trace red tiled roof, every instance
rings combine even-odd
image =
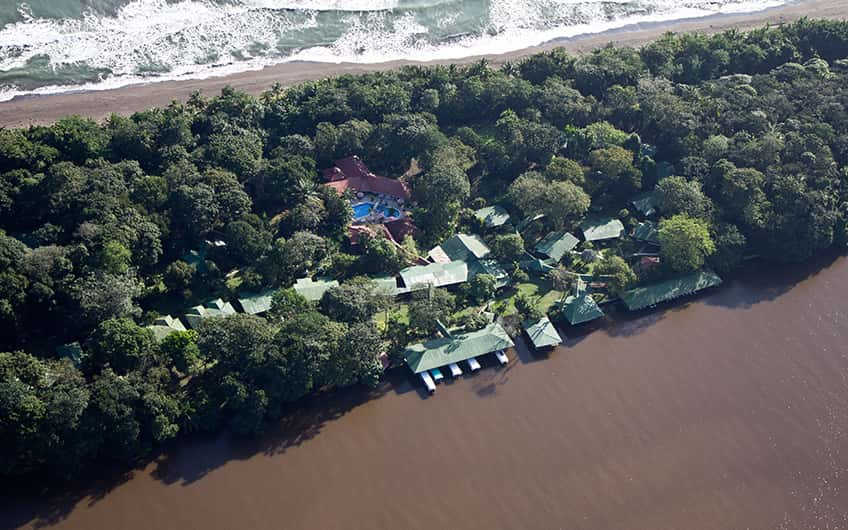
[[[348,189],[365,192],[380,193],[399,198],[409,199],[410,193],[407,185],[399,180],[378,176],[370,172],[365,164],[356,155],[335,162],[335,167],[324,169],[322,172],[327,184],[341,194]]]
[[[407,216],[399,219],[387,222],[384,225],[391,234],[395,241],[402,242],[407,235],[411,235],[414,237],[418,231],[417,227],[413,223]]]
[[[326,184],[341,194],[348,189],[365,192],[376,193],[380,193],[394,197],[409,199],[410,193],[406,185],[402,181],[374,175],[363,177],[355,177],[329,182]]]
[[[334,162],[334,166],[326,169],[322,170],[322,174],[327,182],[339,181],[348,178],[366,177],[372,174],[367,166],[363,163],[359,157],[354,155]]]
[[[364,177],[368,176],[372,174],[366,165],[361,160],[359,157],[354,155],[354,156],[349,157],[335,161],[335,165],[347,178]]]
[[[635,268],[636,272],[640,275],[652,269],[660,264],[660,258],[657,256],[643,256],[638,263]]]
[[[436,246],[428,252],[428,257],[432,263],[450,263],[451,261],[450,257],[444,251],[441,246]]]
[[[342,180],[346,178],[343,172],[337,167],[333,167],[322,170],[322,174],[327,182]]]

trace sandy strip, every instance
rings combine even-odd
[[[214,95],[227,85],[252,94],[259,94],[276,82],[286,85],[347,73],[358,73],[391,69],[406,64],[427,64],[466,63],[480,60],[480,55],[461,59],[429,62],[397,61],[373,64],[342,63],[338,64],[305,62],[280,64],[256,71],[249,71],[222,77],[204,79],[160,82],[108,90],[20,98],[0,103],[0,126],[11,127],[49,123],[67,114],[77,114],[101,120],[113,113],[126,114],[154,107],[167,105],[173,100],[184,101],[196,90],[208,95]],[[848,18],[848,0],[810,0],[752,13],[720,15],[649,24],[637,24],[602,33],[582,36],[503,54],[485,56],[495,64],[519,58],[542,50],[559,47],[575,52],[593,49],[611,42],[620,45],[638,46],[654,39],[666,32],[687,32],[696,31],[710,33],[733,28],[744,30],[769,24],[794,21],[802,17],[817,18]]]

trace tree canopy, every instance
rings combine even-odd
[[[694,271],[702,267],[706,258],[715,251],[715,246],[709,231],[709,226],[706,221],[690,217],[685,214],[678,214],[667,219],[662,220],[659,227],[659,239],[661,243],[663,260],[675,271],[682,272]]]

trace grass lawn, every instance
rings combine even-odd
[[[456,312],[452,315],[455,320],[459,319],[469,314],[476,313],[480,310],[480,306],[473,305],[465,307]]]
[[[554,290],[550,280],[532,277],[529,281],[516,284],[501,291],[495,298],[491,307],[496,314],[503,316],[510,316],[516,313],[514,302],[515,297],[520,293],[525,293],[538,299],[537,307],[544,313],[548,313],[550,309],[562,296],[562,292]],[[389,316],[399,319],[403,323],[408,324],[408,303],[402,302],[393,306],[388,312]],[[387,311],[381,311],[375,315],[374,320],[380,330],[386,330],[387,320]],[[479,311],[479,306],[461,307],[453,316],[455,320],[469,313]]]
[[[516,313],[514,302],[515,297],[522,293],[538,298],[537,308],[546,314],[554,304],[557,301],[561,298],[562,292],[554,290],[550,280],[533,277],[528,281],[516,284],[504,290],[496,297],[493,308],[496,313],[503,316],[508,316]]]
[[[404,303],[400,303],[395,305],[387,311],[381,311],[376,314],[374,318],[378,328],[384,332],[387,328],[387,314],[394,317],[404,324],[409,324],[408,313],[408,304]]]

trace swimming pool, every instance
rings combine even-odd
[[[369,202],[363,202],[353,206],[354,218],[355,220],[359,220],[366,217],[374,209],[374,204]]]
[[[400,217],[400,213],[397,209],[389,207],[383,205],[377,206],[377,211],[385,217],[388,218],[396,218]]]
[[[369,202],[362,202],[352,206],[354,214],[354,220],[361,220],[368,216],[375,208],[375,203]],[[401,215],[400,211],[394,208],[383,205],[376,206],[376,211],[384,217],[384,218],[393,219],[399,218]]]

